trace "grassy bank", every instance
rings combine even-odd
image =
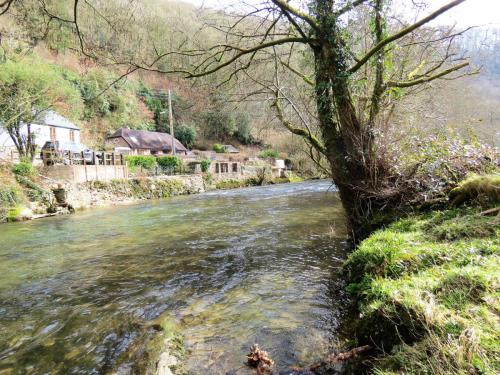
[[[264,180],[261,180],[257,178],[248,178],[243,180],[235,179],[228,179],[219,181],[215,184],[215,188],[223,190],[234,189],[238,188],[255,186],[270,185],[286,183],[300,182],[304,181],[304,179],[294,174],[289,173],[291,174],[287,177],[280,177],[268,178]]]
[[[365,240],[350,256],[345,266],[351,283],[348,289],[356,296],[360,317],[356,325],[358,342],[375,346],[375,359],[370,362],[370,369],[377,374],[494,374],[500,372],[499,312],[500,242],[500,217],[496,215],[485,215],[484,211],[497,205],[500,183],[498,175],[483,179],[476,178],[465,182],[452,195],[452,200],[459,198],[460,207],[412,215],[396,222]]]
[[[26,219],[33,214],[31,208],[43,211],[50,205],[50,193],[42,188],[39,184],[35,170],[29,163],[19,163],[14,165],[8,164],[0,165],[0,222],[22,220]]]

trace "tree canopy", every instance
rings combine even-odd
[[[34,135],[31,131],[30,124],[36,122],[37,118],[47,110],[57,108],[65,113],[69,113],[71,108],[71,117],[78,118],[83,104],[78,90],[62,77],[58,71],[49,65],[25,58],[21,58],[17,60],[8,60],[0,66],[0,124],[10,135],[21,156],[33,158],[35,150]],[[24,133],[21,128],[24,124],[27,128]]]

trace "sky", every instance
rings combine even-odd
[[[439,23],[451,24],[456,23],[462,26],[494,24],[500,26],[500,0],[468,0],[439,18]],[[181,0],[198,6],[205,5],[205,7],[213,7],[218,8],[238,3],[238,0]],[[429,11],[436,9],[450,1],[451,0],[426,0],[429,4]],[[259,3],[263,0],[245,0],[249,3]]]

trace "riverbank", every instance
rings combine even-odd
[[[218,189],[224,190],[245,187],[303,181],[301,178],[291,173],[288,177],[274,178],[270,176],[260,179],[254,177],[242,176],[238,179],[233,176],[224,179],[219,176],[215,182],[210,173],[183,175],[147,177],[141,177],[125,179],[115,179],[108,181],[96,181],[74,184],[70,184],[45,178],[37,173],[36,169],[29,165],[20,163],[11,167],[7,165],[1,166],[0,175],[0,223],[8,221],[22,221],[68,213],[93,207],[102,207],[120,204],[131,204],[146,200],[168,198],[173,196],[195,194]],[[58,202],[54,193],[54,187],[61,191],[65,203]]]
[[[483,180],[480,184],[486,184],[487,188],[478,187],[478,179],[464,183],[453,195],[454,202],[463,204],[459,207],[451,207],[413,215],[400,220],[373,234],[361,244],[349,257],[345,266],[350,283],[348,290],[356,297],[359,316],[355,325],[357,345],[367,344],[375,348],[372,352],[373,357],[368,361],[370,370],[378,374],[494,374],[500,371],[499,315],[500,271],[500,218],[495,209],[500,201],[499,197],[500,179],[497,174]]]

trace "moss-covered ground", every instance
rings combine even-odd
[[[486,182],[497,187],[488,186],[484,192],[475,184],[478,180],[464,182],[458,187],[469,192],[473,189],[477,192],[470,195],[465,205],[445,210],[416,214],[400,220],[370,236],[348,258],[345,268],[351,283],[348,290],[355,295],[360,315],[356,326],[359,343],[370,344],[375,348],[375,359],[371,362],[370,371],[377,374],[500,374],[500,239],[500,216],[483,214],[485,210],[498,206],[498,176],[493,176]]]

